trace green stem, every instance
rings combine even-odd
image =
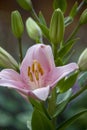
[[[54,60],[56,60],[57,52],[57,46],[52,43],[52,47],[54,58]]]
[[[87,89],[87,85],[83,87],[78,91],[78,92],[71,97],[69,101],[71,101],[75,99],[77,97],[83,92]]]
[[[78,24],[72,33],[69,37],[67,41],[66,42],[70,41],[76,34],[79,29],[81,25],[79,24]]]
[[[56,106],[56,86],[52,91],[51,96],[48,100],[48,112],[50,116],[51,114],[51,118],[55,112]],[[56,118],[52,118],[52,122],[54,126],[55,128],[56,126]]]
[[[34,9],[35,8],[32,8],[31,13],[31,14],[36,21],[39,22],[40,22],[38,17]]]
[[[18,39],[19,51],[19,55],[20,63],[21,63],[23,59],[22,52],[22,43],[21,38]]]

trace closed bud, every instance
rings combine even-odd
[[[50,39],[53,44],[56,44],[61,43],[62,39],[63,41],[64,31],[64,17],[62,11],[60,9],[56,9],[53,14],[51,19],[49,33]]]
[[[80,25],[86,24],[87,22],[87,9],[85,9],[81,15],[80,20]]]
[[[87,47],[82,53],[79,58],[78,63],[80,70],[84,71],[87,70]]]
[[[15,59],[5,50],[1,47],[0,48],[0,67],[7,68],[11,68],[15,70],[18,70],[18,65]]]
[[[11,15],[11,25],[13,34],[18,38],[20,38],[22,36],[24,29],[24,27],[21,15],[20,14],[18,11],[13,11]]]
[[[31,10],[32,8],[32,4],[31,0],[17,0],[18,4],[24,9],[27,10]]]
[[[28,18],[26,22],[26,26],[27,32],[29,36],[29,37],[38,42],[39,41],[41,41],[42,37],[42,32],[40,28],[37,24],[32,18]]]

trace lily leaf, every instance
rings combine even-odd
[[[48,119],[44,114],[45,113],[42,113],[36,109],[35,108],[32,116],[32,121],[31,126],[32,124],[32,130],[54,130],[54,128],[51,122],[52,121]]]
[[[69,16],[70,14],[70,17],[74,18],[77,13],[78,4],[77,1],[76,1],[71,10]]]
[[[53,5],[54,10],[55,9],[59,8],[63,11],[61,12],[65,12],[67,7],[67,3],[66,0],[54,0]]]
[[[78,75],[78,71],[75,72],[71,74],[71,75],[66,77],[63,79],[59,81],[58,86],[60,92],[63,93],[65,92],[72,87],[75,83]]]
[[[46,115],[50,120],[50,117],[44,105],[42,104],[44,103],[30,97],[29,98],[30,103],[31,101],[32,106],[41,112],[46,114]]]
[[[70,98],[72,94],[72,89],[69,89],[68,91],[62,94],[59,94],[57,97],[57,103],[55,104],[57,104],[55,112],[53,116],[54,117],[58,116],[65,108],[67,105]]]
[[[87,109],[85,110],[84,110],[78,113],[63,123],[55,130],[65,130],[65,128],[66,128],[70,125],[80,117],[85,114],[87,113]]]
[[[39,13],[39,17],[40,23],[46,26],[47,26],[45,19],[41,11]]]
[[[83,72],[78,78],[78,82],[80,86],[81,87],[85,86],[87,83],[87,71],[85,72]]]
[[[43,24],[39,23],[38,24],[41,29],[44,36],[49,40],[50,39],[49,36],[49,29],[47,28],[48,27]]]
[[[62,58],[68,54],[72,48],[74,44],[75,44],[78,39],[77,37],[76,39],[71,39],[69,42],[68,40],[68,44],[67,42],[60,50],[59,49],[58,56]]]

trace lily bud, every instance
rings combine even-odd
[[[60,9],[56,9],[53,14],[51,20],[49,32],[50,39],[53,44],[57,44],[61,42],[63,40],[64,32],[64,17],[62,11]]]
[[[40,41],[41,38],[42,40],[42,32],[40,28],[37,24],[32,18],[28,18],[26,22],[26,26],[27,32],[31,39],[32,37],[33,40]]]
[[[11,25],[13,34],[18,38],[20,38],[22,36],[24,29],[24,27],[21,15],[20,14],[18,11],[13,11],[11,15]]]
[[[80,25],[86,24],[87,22],[87,9],[85,9],[81,15],[80,20]]]
[[[84,71],[87,70],[87,47],[82,53],[79,58],[78,63],[80,70]]]
[[[4,68],[11,68],[17,70],[18,70],[18,65],[15,59],[5,50],[1,47],[0,48],[0,66]]]
[[[24,9],[27,10],[31,10],[32,8],[32,4],[31,0],[17,0],[18,4]]]

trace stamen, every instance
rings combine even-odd
[[[34,62],[32,65],[32,71],[34,74]]]
[[[31,82],[33,82],[33,76],[31,72],[30,71],[30,65],[28,68],[28,75],[30,79]]]
[[[38,82],[39,79],[39,73],[36,69],[35,73],[35,77]]]
[[[30,65],[28,68],[28,77],[30,73]]]
[[[41,75],[45,74],[44,73],[44,72],[40,64],[38,62],[38,69]]]
[[[38,81],[40,77],[39,78],[40,74],[42,76],[44,73],[43,69],[40,64],[37,60],[34,60],[32,66],[30,67],[29,65],[28,70],[28,75],[30,79],[30,81],[32,81],[33,83],[34,79],[34,78]]]

